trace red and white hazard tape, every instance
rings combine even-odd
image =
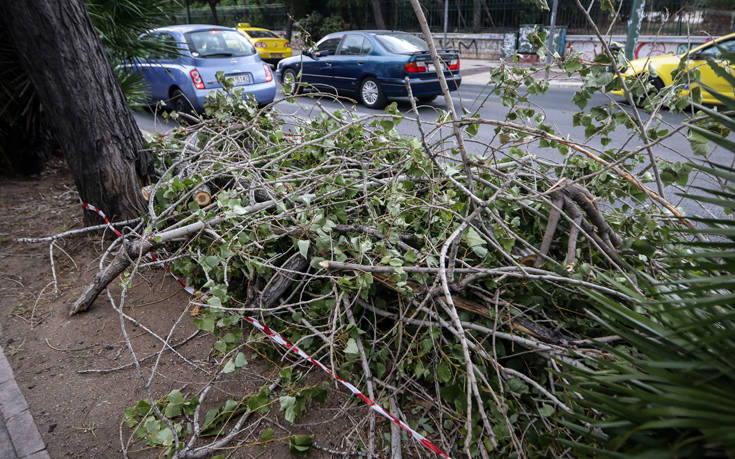
[[[298,356],[324,371],[338,381],[354,395],[366,403],[370,408],[399,426],[425,447],[441,457],[449,459],[450,457],[447,453],[410,427],[409,425],[402,421],[366,396],[353,385],[336,374],[318,360],[314,358],[293,344],[279,333],[271,329],[253,317],[244,315],[244,319],[262,332],[274,342],[289,351],[296,353]],[[186,285],[184,281],[171,272],[153,253],[149,253],[150,258],[159,263],[190,295],[196,293],[195,289]],[[104,213],[95,206],[82,202],[85,208],[96,213],[101,216],[111,229],[118,237],[122,237],[121,233],[113,227]]]

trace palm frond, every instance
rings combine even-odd
[[[587,292],[594,299],[595,309],[587,312],[604,327],[622,339],[622,344],[602,346],[602,356],[594,360],[588,369],[565,368],[563,373],[569,382],[568,391],[575,394],[580,405],[579,420],[587,420],[603,437],[582,433],[586,441],[570,444],[578,453],[614,456],[621,454],[648,457],[725,456],[735,455],[735,399],[731,396],[735,383],[735,223],[727,214],[735,209],[735,168],[703,160],[690,165],[694,168],[721,181],[718,189],[698,185],[682,196],[699,202],[717,206],[722,216],[691,219],[698,224],[695,229],[681,230],[681,240],[672,241],[669,271],[665,281],[655,284],[655,292],[646,296],[628,291],[628,295],[636,300],[626,305],[595,292]],[[734,100],[704,87],[725,104],[723,111],[693,104],[706,119],[688,124],[692,131],[735,156],[735,141],[728,137],[735,127]],[[688,239],[693,234],[709,238],[703,241]]]

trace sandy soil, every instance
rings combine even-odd
[[[48,243],[22,244],[14,240],[19,237],[40,237],[83,226],[81,207],[70,176],[62,163],[55,162],[39,179],[0,179],[0,339],[41,433],[52,457],[121,457],[121,421],[125,408],[145,397],[141,376],[132,367],[108,373],[79,374],[81,370],[115,368],[131,362],[121,331],[120,319],[105,297],[100,296],[90,311],[70,318],[66,310],[98,270],[99,259],[107,244],[100,233],[59,242],[53,253],[59,290],[54,293]],[[346,451],[361,446],[359,435],[364,435],[368,408],[352,403],[344,391],[332,390],[326,405],[315,405],[296,425],[283,420],[276,402],[265,417],[252,416],[241,438],[242,448],[221,450],[222,455],[234,457],[289,457],[287,433],[267,419],[277,422],[294,434],[311,433],[322,447]],[[126,312],[159,335],[165,336],[188,305],[189,297],[162,269],[146,269],[135,279],[126,303]],[[187,394],[194,394],[214,376],[215,364],[209,353],[214,339],[204,332],[177,349],[190,363],[170,352],[163,355],[152,389],[155,399],[176,388]],[[239,376],[230,375],[215,392],[212,402],[222,402],[231,395],[251,392],[274,378],[279,369],[255,356]],[[141,356],[159,351],[162,345],[148,333],[128,322],[126,326],[137,354]],[[188,316],[184,318],[174,332],[172,341],[177,343],[197,330]],[[158,457],[161,451],[147,449],[139,443],[129,447],[130,457]],[[260,432],[267,428],[274,428],[276,440],[259,445]],[[309,457],[333,457],[323,450],[314,450]],[[309,378],[317,383],[325,377],[311,370]],[[150,362],[144,366],[144,373],[150,376],[151,366]],[[122,436],[126,441],[131,431],[122,428]]]

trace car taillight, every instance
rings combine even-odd
[[[423,66],[419,66],[416,62],[410,62],[405,64],[405,69],[407,73],[413,73],[426,72],[426,67],[422,65]]]
[[[448,65],[449,70],[459,70],[460,68],[460,59],[458,58],[449,62],[449,67]]]
[[[268,82],[272,81],[273,77],[273,76],[272,72],[270,68],[267,64],[263,64],[263,65],[265,72],[265,81]]]
[[[266,43],[258,41],[253,45],[258,48],[265,48],[267,47]]]
[[[284,43],[284,47],[288,48],[289,46],[290,48],[290,44],[288,41]]]
[[[200,74],[197,69],[194,69],[190,71],[190,75],[194,84],[194,86],[198,89],[205,89],[205,85],[203,79],[202,79]]]

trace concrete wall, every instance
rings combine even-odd
[[[704,36],[649,36],[643,35],[639,37],[638,44],[634,51],[634,58],[642,58],[667,54],[679,54],[685,52],[691,46],[693,47],[706,42],[711,38]],[[565,55],[569,55],[572,52],[580,52],[583,60],[591,60],[597,55],[603,53],[603,48],[596,36],[590,35],[567,35]],[[624,50],[626,41],[626,37],[622,35],[611,36],[612,41],[620,44]]]
[[[444,49],[455,49],[459,50],[461,58],[478,59],[490,59],[494,60],[504,57],[508,57],[512,55],[516,47],[516,33],[494,34],[469,34],[451,33],[446,35],[446,39],[443,33],[435,33],[434,37],[437,47]]]
[[[494,60],[511,56],[516,49],[517,33],[495,34],[470,34],[448,33],[445,40],[443,33],[435,33],[434,37],[437,47],[447,49],[458,49],[461,57],[471,59],[487,59]],[[690,45],[695,46],[710,40],[707,36],[641,36],[634,57],[639,58],[672,53],[677,54],[685,51]],[[582,53],[583,60],[590,60],[602,52],[602,47],[595,35],[566,35],[565,56],[574,51]],[[618,43],[624,48],[626,36],[621,35],[611,36],[612,41]]]

